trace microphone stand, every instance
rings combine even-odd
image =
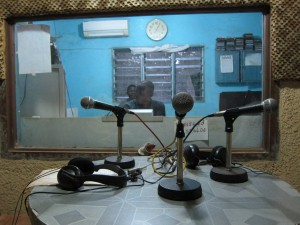
[[[248,181],[248,177],[247,173],[244,169],[235,167],[232,167],[232,140],[233,124],[236,119],[239,115],[239,114],[238,110],[234,109],[230,110],[227,110],[224,114],[225,125],[226,139],[226,167],[214,167],[211,169],[210,176],[211,179],[219,182],[228,183],[242,183]]]
[[[194,200],[202,196],[202,191],[201,184],[194,180],[187,178],[183,178],[183,137],[185,136],[184,131],[184,126],[182,123],[183,116],[178,117],[178,121],[176,130],[177,146],[177,178],[170,178],[161,181],[158,187],[158,195],[167,199],[173,200],[180,201]]]
[[[124,123],[123,124],[123,119],[126,113],[125,109],[118,107],[116,107],[116,108],[113,112],[117,118],[118,136],[118,149],[117,156],[111,156],[106,158],[104,162],[104,164],[111,164],[120,166],[123,169],[133,168],[135,166],[135,162],[133,158],[128,156],[122,156],[122,130]]]

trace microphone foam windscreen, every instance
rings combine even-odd
[[[185,114],[190,111],[193,107],[194,103],[192,96],[188,93],[184,92],[179,92],[181,93],[178,93],[173,97],[172,102],[173,107],[178,114],[181,115]]]
[[[92,108],[93,104],[93,99],[91,97],[87,96],[88,97],[84,97],[80,100],[82,101],[80,102],[82,107],[86,109]]]

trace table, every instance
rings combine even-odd
[[[248,182],[237,184],[229,184],[217,182],[210,179],[211,165],[200,166],[197,170],[185,170],[183,176],[199,181],[202,187],[202,197],[192,201],[174,201],[162,198],[157,193],[158,184],[146,184],[142,187],[128,187],[121,189],[104,189],[67,195],[45,194],[36,194],[29,197],[30,216],[32,224],[67,225],[152,225],[233,225],[294,225],[300,223],[300,193],[285,182],[273,176],[265,174],[258,175],[251,172],[248,173],[249,178]],[[37,186],[31,192],[62,192],[62,190],[54,186]],[[143,170],[143,175],[146,180],[155,180],[160,177],[153,173],[152,168],[148,166],[147,170]],[[135,157],[136,167],[141,167],[148,164],[146,157]],[[137,183],[129,182],[128,186]],[[83,187],[86,189],[91,187]]]

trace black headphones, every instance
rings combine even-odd
[[[200,160],[205,160],[205,164],[209,163],[210,164],[215,167],[222,166],[226,166],[226,148],[222,146],[215,146],[212,150],[210,154],[205,152],[200,151],[198,146],[194,144],[191,144],[184,147],[184,155],[186,162],[186,167],[191,169],[195,169],[200,163]]]
[[[85,181],[92,181],[121,188],[127,185],[128,178],[126,172],[117,165],[105,164],[96,165],[93,161],[83,158],[75,158],[70,160],[67,166],[62,167],[57,174],[57,178],[58,184],[62,189],[69,190],[75,190],[82,186]],[[97,171],[100,169],[107,169],[116,173],[117,173],[117,176],[103,175],[93,175],[93,171]]]

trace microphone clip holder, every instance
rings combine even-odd
[[[184,130],[184,126],[181,121],[182,120],[180,120],[177,125],[176,132],[176,138],[184,138],[185,137]]]
[[[123,127],[124,123],[124,117],[126,114],[127,113],[124,108],[123,108],[116,106],[114,110],[112,111],[115,115],[117,119],[117,126],[119,127]]]
[[[224,114],[223,116],[225,121],[225,132],[230,133],[234,132],[233,131],[233,125],[234,121],[238,118],[239,115],[237,111],[227,110]]]

